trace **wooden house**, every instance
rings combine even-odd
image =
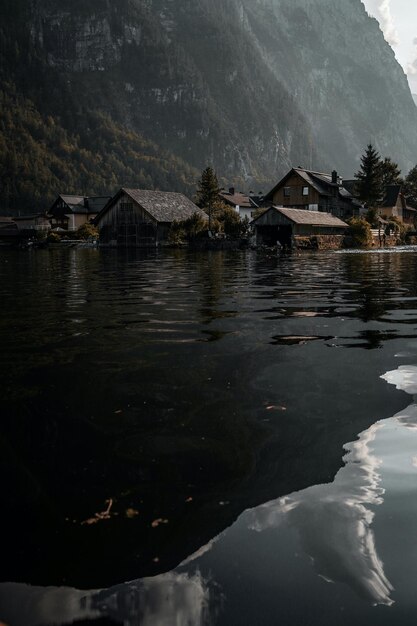
[[[252,222],[257,245],[275,246],[278,242],[281,246],[288,248],[297,247],[297,243],[304,239],[321,237],[323,241],[337,237],[343,238],[348,225],[340,219],[329,213],[299,209],[276,207],[272,207]]]
[[[303,210],[330,213],[338,218],[345,219],[359,215],[361,204],[348,190],[344,188],[342,180],[335,171],[331,174],[320,173],[299,167],[291,170],[264,198],[264,205],[279,206]]]
[[[237,192],[233,187],[226,191],[222,190],[219,195],[219,199],[227,205],[235,209],[241,218],[242,219],[246,218],[251,221],[258,206],[251,197],[241,192]]]
[[[58,196],[54,203],[48,212],[52,228],[60,228],[70,231],[75,231],[85,223],[92,221],[110,200],[110,196],[100,197],[98,196],[88,197],[62,194]]]
[[[183,221],[197,214],[204,219],[208,219],[206,213],[200,209],[190,200],[180,193],[130,189],[123,188],[108,203],[99,214],[95,221],[100,233],[100,245],[127,247],[155,247],[167,240],[170,228],[174,221]]]
[[[386,187],[385,194],[382,204],[377,209],[379,216],[386,220],[393,217],[397,218],[402,222],[406,224],[414,225],[417,219],[417,210],[407,205],[407,201],[402,191],[402,185],[390,185]]]

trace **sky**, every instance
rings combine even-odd
[[[417,94],[417,4],[416,0],[363,0],[368,12],[379,20],[386,39],[390,43],[394,50],[398,59],[408,76],[412,92]]]

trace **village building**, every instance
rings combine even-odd
[[[348,225],[337,217],[329,213],[299,209],[276,207],[271,207],[252,222],[257,245],[274,246],[278,245],[284,248],[341,248]]]
[[[264,197],[264,204],[310,211],[329,213],[341,219],[347,219],[360,214],[361,203],[343,186],[343,182],[335,170],[332,174],[321,173],[298,167],[293,169]]]
[[[60,229],[68,231],[76,231],[84,224],[89,222],[96,218],[99,213],[109,201],[112,197],[108,196],[99,197],[101,196],[88,197],[62,194],[64,195],[59,195],[48,212],[51,225],[53,229]]]
[[[208,219],[207,214],[196,206],[191,200],[179,193],[122,188],[99,214],[95,221],[100,233],[100,245],[126,247],[155,247],[167,241],[171,226],[174,221],[181,221],[191,218],[196,214],[204,219]]]
[[[24,237],[31,237],[35,236],[39,232],[47,232],[51,229],[51,225],[47,215],[43,214],[33,214],[31,215],[26,215],[16,216],[12,218],[16,224],[20,235]]]
[[[222,190],[219,195],[219,199],[227,205],[235,209],[235,210],[239,215],[242,220],[246,218],[251,221],[258,206],[251,197],[241,192],[237,192],[232,186],[228,191]]]
[[[398,219],[405,224],[414,225],[417,219],[417,210],[407,205],[407,201],[402,191],[402,185],[390,185],[386,187],[384,199],[381,204],[377,209],[378,215],[385,220],[388,220],[393,217]]]

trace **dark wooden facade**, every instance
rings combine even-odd
[[[166,239],[169,229],[169,225],[165,224],[160,224],[153,218],[141,207],[135,203],[126,194],[122,194],[111,209],[99,220],[100,240],[100,244],[104,245],[122,247],[155,247],[160,242]]]
[[[284,208],[282,209],[273,207],[253,222],[253,226],[256,238],[256,244],[261,245],[274,246],[278,243],[285,247],[293,247],[294,239],[298,237],[330,236],[343,235],[347,228],[347,224],[334,216],[329,214],[321,214],[317,212]]]
[[[195,213],[200,213],[206,218],[208,217],[187,198],[181,194],[165,192],[133,190],[126,190],[122,189],[96,218],[95,222],[99,229],[100,235],[100,245],[115,247],[156,247],[167,241],[172,222],[176,220],[180,221],[189,218]]]
[[[328,175],[299,168],[293,168],[265,198],[266,205],[278,206],[329,213],[341,219],[347,219],[359,214],[360,205],[344,187],[336,172]]]

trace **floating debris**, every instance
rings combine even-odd
[[[161,525],[170,523],[168,519],[164,519],[160,518],[155,520],[151,523],[152,528],[156,528],[160,526]]]
[[[108,506],[106,510],[101,512],[95,513],[93,517],[81,522],[81,525],[92,525],[104,520],[107,520],[111,518],[111,509],[113,505],[113,499],[109,499],[108,501],[107,499]]]

